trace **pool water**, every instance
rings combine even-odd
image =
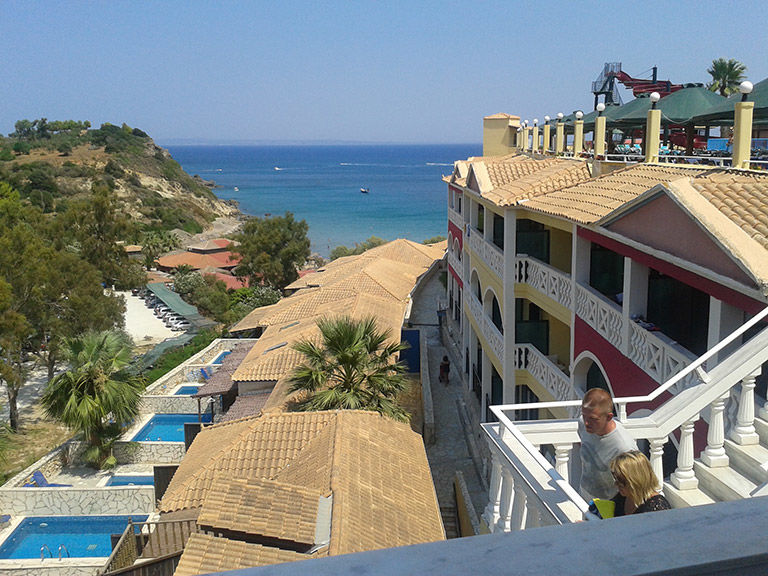
[[[119,516],[71,516],[31,517],[25,518],[0,547],[0,559],[40,559],[41,547],[46,546],[45,557],[49,558],[48,549],[52,558],[58,558],[59,545],[63,545],[69,553],[70,557],[108,557],[112,551],[110,534],[121,534],[126,528],[129,518],[136,522],[142,522],[148,519],[146,515],[123,515]],[[67,557],[67,553],[62,550],[62,556]]]
[[[222,364],[224,358],[230,354],[231,354],[231,351],[225,351],[221,353],[213,360],[212,364],[219,365],[217,364]]]
[[[184,442],[184,424],[188,422],[198,422],[198,415],[195,413],[187,414],[155,414],[141,429],[132,439],[134,441],[151,441]],[[209,412],[202,415],[202,421],[207,423],[211,421],[211,416]]]
[[[199,391],[199,386],[191,385],[186,385],[180,387],[173,395],[190,395],[195,393]]]
[[[112,477],[107,481],[106,486],[137,486],[154,485],[154,477],[145,475],[117,475]]]

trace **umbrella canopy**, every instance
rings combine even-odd
[[[614,114],[613,118],[608,120],[607,125],[611,127],[619,127],[626,128],[645,124],[645,120],[647,113],[651,106],[651,102],[648,94],[640,94],[638,97],[622,106],[618,112]],[[639,121],[631,118],[643,118]],[[624,118],[629,118],[631,120],[623,121]]]
[[[701,86],[683,88],[663,98],[658,102],[657,107],[661,112],[661,121],[663,125],[680,125],[691,124],[693,118],[702,114],[713,107],[726,101],[725,98]],[[614,120],[615,125],[623,127],[645,125],[647,118],[647,114],[651,104],[649,98],[639,98],[624,106],[625,110],[618,116]],[[639,102],[631,111],[627,108],[635,102]]]
[[[585,133],[594,130],[595,120],[599,114],[596,110],[584,115],[583,120]],[[609,124],[624,106],[614,105],[607,105],[603,114],[606,118]]]
[[[709,124],[732,125],[734,121],[734,112],[735,104],[741,100],[741,93],[736,93],[719,102],[693,119],[698,124]],[[748,100],[755,103],[753,118],[761,123],[768,121],[768,77],[754,85],[752,93],[748,96]]]

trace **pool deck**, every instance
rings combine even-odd
[[[76,488],[96,488],[103,487],[108,478],[114,475],[153,475],[153,464],[149,463],[142,463],[138,464],[133,464],[121,465],[110,471],[98,471],[92,468],[84,467],[79,467],[65,468],[54,478],[47,479],[51,482],[63,484],[70,484]]]

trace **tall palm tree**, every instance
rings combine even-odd
[[[293,347],[304,356],[304,362],[294,369],[291,379],[291,392],[304,392],[306,396],[296,405],[299,410],[361,409],[375,411],[401,421],[408,421],[409,415],[396,402],[397,396],[405,387],[404,365],[397,361],[397,355],[408,346],[399,342],[386,343],[390,336],[389,331],[379,329],[374,318],[359,320],[346,316],[332,318],[325,318],[318,321],[321,337],[321,343],[303,339]]]
[[[711,66],[707,71],[712,77],[712,81],[706,87],[713,92],[719,92],[721,96],[727,96],[737,90],[739,85],[744,79],[744,75],[747,69],[745,65],[737,60],[731,59],[718,58],[713,61]]]
[[[85,460],[99,468],[114,466],[115,460],[111,453],[111,448],[124,426],[136,417],[144,385],[143,379],[127,372],[131,357],[130,341],[124,333],[113,331],[87,332],[79,337],[65,341],[66,356],[72,366],[70,370],[54,378],[47,386],[41,398],[41,402],[46,414],[82,434],[88,445]]]

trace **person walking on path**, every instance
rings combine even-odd
[[[440,368],[439,379],[442,382],[447,386],[449,383],[450,363],[447,355],[444,355],[442,360],[440,364]]]

